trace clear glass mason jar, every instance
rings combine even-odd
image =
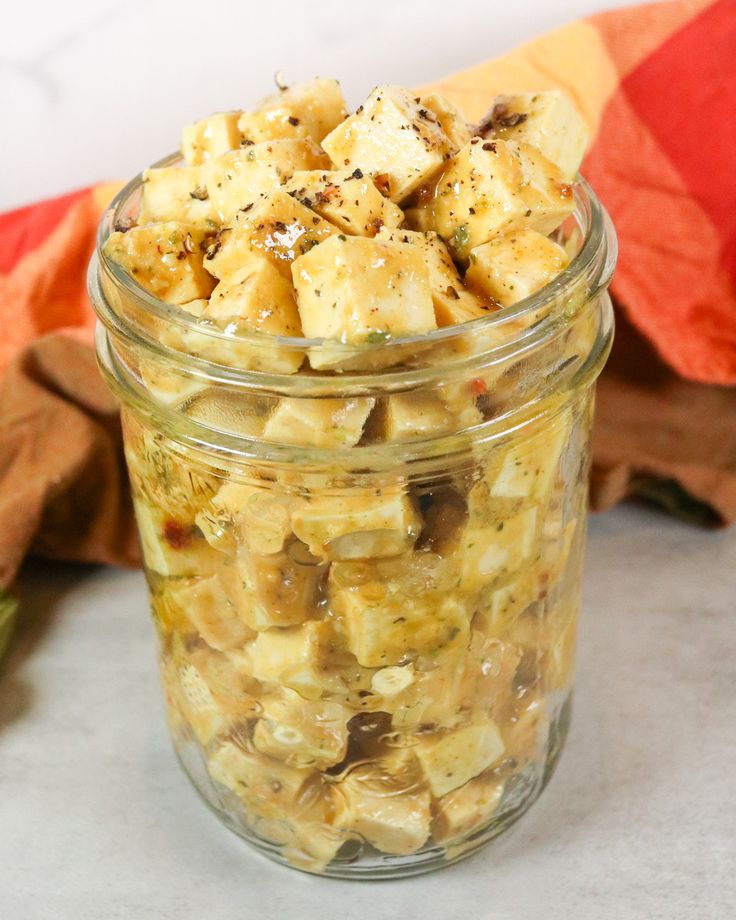
[[[103,373],[122,404],[126,450],[160,651],[161,670],[172,737],[181,763],[196,788],[223,823],[272,859],[313,872],[342,877],[380,878],[420,873],[469,855],[513,823],[536,800],[556,765],[568,728],[586,515],[587,472],[594,384],[611,346],[612,311],[606,290],[615,264],[615,238],[606,213],[583,180],[576,187],[577,210],[557,235],[572,256],[569,268],[538,294],[487,317],[425,335],[355,348],[312,340],[261,337],[236,328],[216,328],[204,319],[151,297],[101,252],[112,227],[136,214],[141,186],[140,176],[122,191],[103,218],[88,281],[99,319],[98,352]],[[293,373],[310,359],[316,371]]]

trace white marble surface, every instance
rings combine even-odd
[[[0,919],[7,920],[265,920],[289,916],[303,920],[421,920],[539,920],[725,920],[736,912],[733,835],[736,819],[736,696],[733,689],[736,654],[736,533],[703,533],[646,510],[628,508],[594,520],[588,558],[577,706],[571,738],[558,773],[539,803],[513,832],[473,859],[430,877],[381,885],[316,880],[272,866],[219,826],[192,792],[175,764],[165,732],[142,576],[136,573],[32,565],[24,575],[23,618],[9,658],[0,672]],[[0,209],[103,178],[129,175],[175,145],[179,125],[212,109],[240,105],[270,89],[272,73],[282,67],[291,80],[321,72],[340,76],[352,104],[378,80],[421,82],[489,56],[534,33],[617,0],[520,0],[504,5],[483,0],[394,0],[390,3],[357,3],[139,2],[16,2],[4,10],[0,41]]]
[[[142,575],[33,565],[25,575],[23,621],[0,681],[0,916],[6,920],[343,920],[347,917],[383,920],[726,920],[736,912],[733,833],[736,826],[736,695],[734,689],[736,650],[736,532],[705,533],[646,509],[627,508],[593,519],[587,565],[576,705],[571,736],[556,776],[536,806],[509,834],[463,864],[418,879],[378,884],[314,879],[269,863],[224,829],[197,798],[176,765],[165,731]]]

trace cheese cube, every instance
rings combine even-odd
[[[497,97],[492,111],[491,122],[494,136],[526,143],[539,149],[546,159],[557,165],[565,181],[572,182],[576,177],[588,143],[588,130],[585,122],[567,95],[559,90],[529,94],[505,95]]]
[[[434,214],[432,203],[430,202],[419,205],[404,208],[404,215],[406,228],[423,233],[435,231]]]
[[[382,489],[370,494],[316,494],[297,504],[292,512],[291,521],[293,531],[315,556],[332,560],[361,559],[396,555],[406,550],[414,543],[421,529],[420,519],[408,496],[399,489]]]
[[[290,517],[290,503],[286,497],[253,485],[227,481],[197,515],[196,523],[210,544],[219,551],[234,554],[238,546],[246,546],[252,553],[264,555],[279,553],[283,548],[287,538],[291,534]]]
[[[208,270],[218,278],[225,280],[257,258],[267,258],[291,282],[291,264],[295,258],[307,252],[321,241],[338,232],[336,228],[290,196],[286,191],[280,189],[269,193],[252,207],[238,213],[232,225],[220,233],[221,246],[212,259],[208,261]]]
[[[514,758],[520,767],[531,762],[538,763],[542,752],[546,749],[547,736],[549,729],[549,714],[546,702],[543,696],[533,697],[524,700],[520,708],[505,727],[503,732],[507,756]]]
[[[450,597],[442,597],[428,592],[423,598],[413,598],[391,594],[381,584],[369,583],[334,594],[333,601],[345,631],[347,647],[364,667],[383,667],[397,664],[409,653],[432,652],[452,642],[461,644],[468,631],[468,615],[462,604]]]
[[[422,333],[436,328],[427,267],[420,251],[414,247],[360,237],[332,236],[292,264],[292,273],[303,330],[306,337],[332,339],[355,345],[385,342],[392,337]],[[327,366],[336,359],[327,352],[312,351],[309,357],[313,367]]]
[[[206,746],[217,736],[227,731],[230,721],[215,700],[210,689],[201,673],[192,665],[186,664],[180,667],[163,667],[162,678],[168,703],[175,705],[194,733],[201,745]]]
[[[297,171],[286,185],[286,189],[300,202],[328,220],[346,234],[373,237],[383,227],[397,227],[405,220],[401,209],[383,196],[370,177],[364,175],[360,169],[352,170],[320,171]]]
[[[569,259],[563,248],[547,237],[534,230],[517,230],[497,237],[471,251],[470,262],[466,275],[466,282],[472,289],[476,289],[491,297],[504,307],[510,306],[534,293],[551,281],[567,266]]]
[[[301,335],[301,324],[291,283],[270,261],[262,257],[254,258],[248,265],[217,285],[211,296],[206,316],[226,332],[266,333],[258,343],[239,342],[236,338],[222,342],[215,340],[209,345],[211,358],[230,352],[230,362],[244,369],[290,374],[297,372],[303,361],[303,350],[281,345],[269,336],[297,337]]]
[[[425,392],[418,392],[410,394],[397,394],[387,397],[371,419],[370,431],[373,436],[388,442],[397,442],[431,438],[461,430],[482,422],[482,416],[470,397],[461,404],[448,404],[439,393]]]
[[[190,165],[198,165],[239,147],[242,137],[238,128],[239,110],[213,114],[193,124],[188,125],[182,130],[181,150],[186,163]]]
[[[316,700],[335,683],[328,670],[329,655],[334,641],[331,627],[325,621],[309,621],[300,626],[260,632],[252,646],[252,674],[258,680],[287,687],[306,699]]]
[[[375,403],[375,398],[357,398],[347,399],[298,399],[282,398],[265,426],[263,436],[266,440],[306,447],[353,447],[361,439],[364,425]]]
[[[326,570],[298,544],[288,546],[287,551],[263,556],[243,550],[239,556],[239,568],[246,592],[241,609],[241,616],[250,627],[259,631],[273,628],[298,625],[316,615],[319,598],[319,588]]]
[[[181,411],[188,417],[196,420],[204,426],[228,434],[233,434],[248,438],[257,438],[261,436],[270,406],[268,400],[262,399],[251,393],[229,392],[221,387],[209,387],[201,390],[183,405]]]
[[[536,508],[530,508],[495,523],[477,523],[471,518],[459,541],[456,553],[461,573],[461,586],[467,590],[472,590],[497,581],[514,572],[533,555],[537,542],[538,517]]]
[[[287,818],[294,810],[299,794],[312,773],[308,770],[291,767],[278,760],[256,753],[246,751],[231,741],[226,741],[217,747],[208,759],[208,770],[212,779],[234,792],[243,800],[247,807],[255,811],[258,815]]]
[[[179,221],[189,223],[207,230],[216,230],[216,215],[206,187],[206,176],[201,166],[172,166],[146,169],[143,174],[143,183],[138,222],[142,224],[166,221]]]
[[[155,508],[137,497],[134,502],[139,535],[145,564],[148,569],[164,576],[194,576],[203,571],[207,571],[213,557],[213,551],[206,541],[199,537],[193,523],[178,519],[160,508]]]
[[[139,357],[138,366],[141,380],[148,391],[152,393],[157,401],[171,405],[181,404],[203,390],[202,384],[195,378],[189,376],[172,367],[164,366],[157,360],[152,361]]]
[[[437,93],[432,93],[421,97],[420,104],[435,115],[440,127],[450,141],[451,146],[450,151],[454,153],[470,141],[472,134],[469,126],[462,111],[444,95]]]
[[[489,473],[489,480],[492,479],[490,493],[493,498],[543,498],[549,494],[561,455],[569,439],[572,426],[572,416],[569,409],[564,411],[556,418],[549,418],[546,425],[527,440],[515,442],[503,455],[503,459],[499,467],[496,463]]]
[[[204,267],[201,245],[204,239],[204,233],[191,225],[169,221],[163,223],[134,227],[124,232],[118,231],[112,233],[105,242],[103,249],[105,257],[118,264],[147,291],[159,299],[171,304],[182,304],[209,296],[214,286],[214,280]]]
[[[359,168],[386,183],[388,198],[398,203],[440,170],[451,148],[450,141],[440,127],[436,116],[426,108],[405,88],[387,85],[376,87],[362,106],[352,115],[336,127],[322,142],[323,147],[337,168]]]
[[[293,691],[285,690],[277,697],[264,699],[263,706],[263,718],[259,720],[255,728],[253,739],[256,749],[262,753],[288,762],[292,766],[310,767],[322,770],[343,760],[347,753],[348,735],[347,723],[353,713],[339,703],[326,701],[307,701]]]
[[[442,843],[453,841],[468,835],[486,824],[497,810],[503,794],[504,782],[494,777],[476,777],[461,787],[444,795],[434,802],[435,815],[432,834],[435,841]]]
[[[252,633],[240,618],[217,575],[191,578],[171,583],[166,590],[167,603],[177,608],[190,620],[209,647],[220,650],[239,646],[252,637]]]
[[[318,143],[346,117],[347,113],[344,100],[337,80],[317,78],[312,81],[296,83],[264,99],[251,111],[241,113],[239,129],[246,141],[256,143],[284,137],[310,137]]]
[[[431,736],[425,736],[419,739],[413,750],[420,763],[433,795],[438,798],[462,786],[492,765],[503,755],[505,747],[496,723],[487,716],[477,716],[473,721],[463,726]]]
[[[466,262],[472,250],[500,233],[527,227],[548,235],[575,209],[572,188],[564,182],[558,169],[534,148],[501,140],[485,141],[480,138],[474,138],[449,161],[438,185],[434,205],[436,231],[444,238],[456,258]]]
[[[423,233],[411,230],[383,229],[377,238],[417,247],[425,260],[429,271],[429,279],[437,324],[441,327],[467,321],[488,314],[493,300],[467,290],[444,243],[434,231]]]
[[[412,776],[388,776],[380,763],[360,765],[350,771],[338,787],[346,806],[346,816],[343,820],[369,843],[384,854],[407,855],[419,849],[428,838],[430,827],[430,799],[427,790],[416,783]]]

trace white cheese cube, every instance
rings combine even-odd
[[[246,590],[240,612],[245,622],[256,631],[298,625],[316,615],[319,598],[319,586],[325,574],[325,567],[312,557],[301,544],[294,543],[289,545],[285,551],[268,555],[259,555],[243,550],[239,555],[239,571]]]
[[[357,398],[348,399],[300,399],[282,398],[266,424],[263,435],[266,440],[306,447],[352,447],[360,440],[366,420],[375,403],[374,398]]]
[[[538,516],[536,508],[532,507],[504,519],[497,524],[477,523],[471,519],[461,536],[456,554],[461,571],[461,585],[468,590],[479,588],[511,574],[532,557],[537,543]]]
[[[373,90],[363,105],[352,115],[336,127],[322,142],[323,147],[337,168],[361,169],[386,183],[388,197],[395,202],[401,201],[440,170],[451,148],[450,142],[438,123],[437,117],[417,100],[408,89],[395,86],[379,86]]]
[[[347,723],[353,713],[337,702],[323,701],[308,701],[292,691],[286,690],[276,697],[263,700],[263,716],[256,725],[253,738],[255,747],[262,753],[286,761],[290,764],[322,770],[343,760],[347,752],[348,736]]]
[[[197,577],[171,583],[166,590],[167,602],[180,610],[191,622],[208,645],[215,649],[222,650],[240,646],[254,635],[243,622],[225,590],[221,581],[217,574],[204,577]]]
[[[548,419],[546,426],[527,440],[515,442],[505,453],[500,466],[495,463],[493,469],[499,471],[494,475],[492,470],[489,477],[493,479],[490,491],[491,496],[495,498],[544,498],[550,491],[559,460],[569,439],[572,426],[572,415],[569,409],[564,411],[555,418]]]
[[[206,176],[201,166],[173,166],[146,169],[143,174],[143,184],[138,222],[142,224],[167,221],[176,221],[189,223],[207,230],[216,230],[216,215],[206,187]]]
[[[488,822],[500,804],[505,783],[493,777],[477,777],[459,788],[444,795],[434,802],[435,816],[433,826],[433,839],[442,843],[453,841],[465,836],[478,829]]]
[[[446,402],[440,393],[419,392],[412,394],[398,394],[389,396],[371,419],[370,429],[373,436],[388,442],[397,442],[431,438],[461,430],[482,422],[482,416],[470,396],[461,404],[456,401]]]
[[[222,552],[234,553],[238,546],[246,546],[252,553],[266,555],[280,552],[291,532],[290,519],[290,503],[286,497],[269,490],[252,485],[233,482],[226,482],[199,513],[195,521],[212,546]]]
[[[318,143],[346,117],[347,112],[338,81],[333,79],[317,78],[311,81],[296,83],[264,99],[251,111],[242,113],[239,123],[239,129],[245,140],[255,143],[286,137],[309,137]]]
[[[188,125],[182,130],[181,151],[187,165],[198,165],[239,147],[242,136],[237,126],[241,111],[230,111],[213,114],[193,124]]]
[[[310,775],[310,771],[291,767],[278,760],[260,754],[246,751],[231,741],[226,741],[217,747],[208,759],[208,770],[212,779],[234,792],[252,809],[259,815],[275,817],[288,817],[294,809],[299,795]]]
[[[209,571],[214,552],[207,542],[198,536],[193,523],[178,519],[159,508],[154,508],[137,497],[134,502],[139,535],[145,564],[148,569],[164,576],[192,576]]]
[[[420,104],[431,111],[436,117],[440,127],[450,141],[451,146],[450,151],[454,153],[470,141],[472,134],[469,126],[462,111],[444,95],[437,93],[432,93],[421,97]]]
[[[331,678],[328,667],[328,660],[333,638],[330,625],[322,621],[309,621],[300,626],[260,632],[252,646],[252,674],[258,680],[292,689],[306,699],[318,699],[335,682]]]
[[[469,724],[431,736],[425,736],[412,748],[420,763],[433,795],[438,798],[462,786],[492,765],[503,755],[505,747],[496,723],[487,716],[478,716]]]

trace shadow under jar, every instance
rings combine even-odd
[[[215,326],[153,298],[100,252],[114,225],[138,212],[139,178],[123,190],[104,217],[88,283],[100,319],[97,346],[103,374],[122,402],[125,444],[160,651],[161,670],[172,737],[182,765],[198,791],[224,824],[274,860],[312,872],[348,878],[386,878],[421,873],[465,857],[503,831],[538,798],[559,757],[568,727],[585,526],[588,460],[594,384],[611,346],[612,312],[606,291],[615,263],[615,238],[606,214],[585,182],[576,184],[576,211],[557,234],[572,256],[570,266],[538,294],[487,317],[415,337],[353,348],[332,342],[253,336]],[[241,368],[310,365],[329,369],[285,375]]]

